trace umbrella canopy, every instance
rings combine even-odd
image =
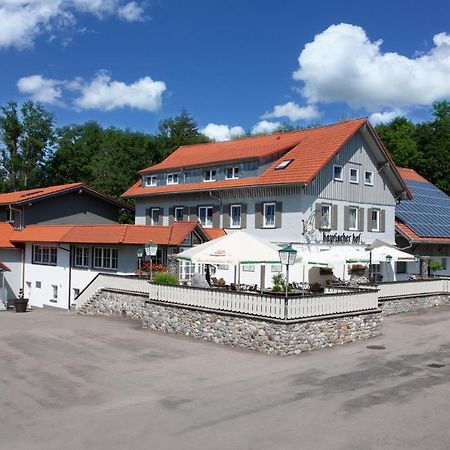
[[[390,246],[382,246],[376,248],[372,250],[372,262],[374,263],[385,262],[387,256],[391,256],[393,261],[414,261],[414,255],[412,255]]]
[[[192,263],[213,264],[230,264],[234,265],[243,264],[256,264],[260,263],[273,264],[279,264],[280,260],[278,252],[279,248],[275,245],[254,236],[244,231],[237,231],[230,234],[189,249],[177,255],[177,259],[191,261]]]

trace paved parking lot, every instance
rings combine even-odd
[[[0,449],[109,449],[387,449],[449,449],[450,443],[450,308],[440,307],[425,313],[397,316],[386,320],[383,336],[372,340],[314,352],[294,357],[268,356],[141,329],[137,323],[123,319],[78,316],[72,313],[40,310],[25,314],[0,312]],[[386,349],[368,349],[367,346],[380,346]]]

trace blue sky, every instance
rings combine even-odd
[[[428,118],[431,102],[450,97],[450,41],[449,8],[445,1],[335,1],[303,2],[291,0],[194,0],[190,1],[162,0],[137,1],[109,0],[35,0],[32,7],[24,0],[0,0],[0,105],[12,99],[23,101],[29,98],[43,101],[48,109],[56,114],[58,125],[96,120],[104,125],[153,132],[161,119],[175,115],[185,107],[202,128],[218,139],[225,139],[244,130],[269,130],[280,121],[299,125],[334,122],[344,115],[353,116],[368,115],[375,121],[383,121],[402,113],[417,121]]]

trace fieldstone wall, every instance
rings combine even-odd
[[[208,312],[146,302],[147,297],[125,293],[104,290],[95,296],[77,312],[90,315],[102,314],[111,315],[122,315],[141,320],[144,327],[165,332],[179,334],[199,339],[272,354],[285,355],[298,354],[316,349],[367,339],[380,335],[383,320],[380,312],[342,317],[320,319],[286,324],[250,318]]]
[[[435,295],[403,298],[380,300],[380,308],[384,316],[404,313],[418,311],[430,308],[437,306],[448,305],[450,304],[450,296],[446,294]]]

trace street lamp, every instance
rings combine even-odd
[[[149,242],[145,244],[145,251],[146,255],[150,257],[150,281],[152,281],[153,276],[152,263],[153,257],[156,256],[158,248],[158,244],[152,241],[149,241]]]
[[[139,248],[137,249],[138,267],[138,272],[139,276],[141,275],[141,271],[142,259],[144,255],[144,250],[143,248]]]
[[[414,256],[414,260],[416,263],[416,277],[419,277],[419,269],[420,269],[419,265],[421,258],[422,257],[418,254],[415,254]]]
[[[386,255],[385,259],[387,264],[390,265],[390,264],[392,260],[392,256],[390,255]],[[388,274],[388,280],[386,281],[389,281],[389,269],[387,266],[386,271],[387,276]]]
[[[286,265],[286,272],[285,295],[285,313],[284,315],[286,320],[288,317],[288,296],[289,274],[289,266],[294,264],[296,259],[297,251],[293,248],[291,244],[287,245],[289,246],[283,248],[279,250],[279,256],[281,264]]]

